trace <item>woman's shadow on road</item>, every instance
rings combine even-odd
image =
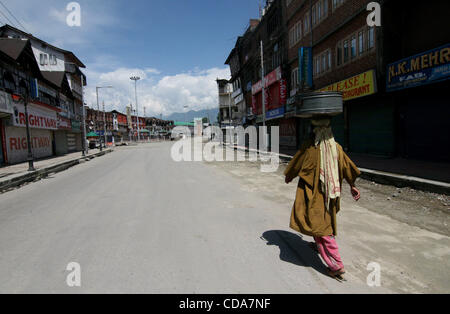
[[[327,271],[317,252],[311,248],[310,242],[303,240],[302,236],[283,230],[271,230],[263,233],[261,239],[266,241],[267,245],[275,245],[279,247],[280,251],[280,260],[299,266],[307,267],[311,267],[323,275],[327,276]]]

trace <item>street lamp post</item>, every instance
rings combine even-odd
[[[28,110],[28,99],[29,101],[28,93],[28,89],[26,89],[25,94],[26,95],[22,95],[22,98],[24,102],[25,120],[26,126],[27,146],[27,159],[29,166],[28,172],[29,171],[35,171],[34,164],[34,159],[32,151],[32,145],[31,140],[29,123]]]
[[[104,133],[104,137],[105,149],[106,147],[107,139],[106,132],[107,128],[106,127],[106,120],[105,105],[103,100],[103,117]]]
[[[106,88],[112,88],[112,86],[97,86],[96,88],[97,104],[97,112],[96,117],[97,115],[96,127],[96,132],[98,129],[97,125],[99,120],[98,118],[100,110],[99,103],[99,98],[98,93],[99,89]],[[102,151],[102,144],[100,140],[100,151]],[[106,141],[105,144],[106,146]],[[105,121],[104,122],[105,124]]]
[[[133,76],[129,78],[135,82],[135,93],[136,107],[137,123],[138,141],[139,143],[140,139],[140,134],[139,117],[138,105],[137,92],[137,81],[140,80],[140,77],[136,76]]]
[[[81,75],[81,87],[82,109],[83,129],[83,141],[82,150],[83,148],[82,156],[85,157],[88,153],[88,148],[86,134],[86,117],[84,101],[84,90],[83,92],[84,80],[83,75]]]

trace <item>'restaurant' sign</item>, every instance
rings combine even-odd
[[[29,124],[30,128],[56,130],[58,129],[58,121],[56,112],[30,103],[27,107]],[[18,127],[26,127],[26,123],[25,110],[24,105],[20,103],[15,103],[13,106],[12,125]]]
[[[409,57],[388,65],[387,68],[387,91],[391,91],[414,87],[450,79],[450,44],[447,44],[438,48]]]
[[[376,91],[376,85],[375,70],[370,70],[347,79],[333,84],[323,88],[317,91],[335,91],[343,93],[343,100],[345,101],[374,94]]]

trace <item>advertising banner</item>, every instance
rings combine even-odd
[[[305,88],[310,87],[312,86],[313,82],[313,65],[312,48],[310,47],[303,47],[299,48],[299,80],[300,86],[304,86]]]
[[[27,107],[29,124],[30,128],[54,130],[58,130],[58,123],[57,114],[55,111],[33,104],[29,104]],[[15,103],[13,106],[13,110],[14,110],[12,118],[11,117],[13,127],[14,126],[26,128],[25,108],[23,104],[19,103]]]
[[[26,128],[19,127],[5,126],[5,136],[7,156],[9,163],[17,163],[27,161],[28,150],[26,132]],[[53,154],[52,147],[52,136],[51,131],[46,130],[32,129],[30,132],[30,139],[34,158],[42,158],[51,156]]]
[[[448,44],[438,48],[409,57],[388,65],[387,68],[387,85],[386,87],[387,91],[394,91],[423,85],[446,80],[450,78],[450,44]]]
[[[337,91],[343,93],[343,100],[345,101],[374,94],[376,93],[376,83],[375,70],[370,70],[347,79],[330,85],[318,90],[319,91]]]

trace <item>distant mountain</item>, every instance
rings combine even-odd
[[[210,119],[212,123],[217,122],[218,111],[219,112],[218,108],[213,108],[215,109],[207,109],[203,110],[195,111],[192,110],[185,113],[174,113],[168,116],[163,116],[164,121],[165,120],[171,120],[181,122],[191,122],[196,118],[203,118],[205,117]]]

